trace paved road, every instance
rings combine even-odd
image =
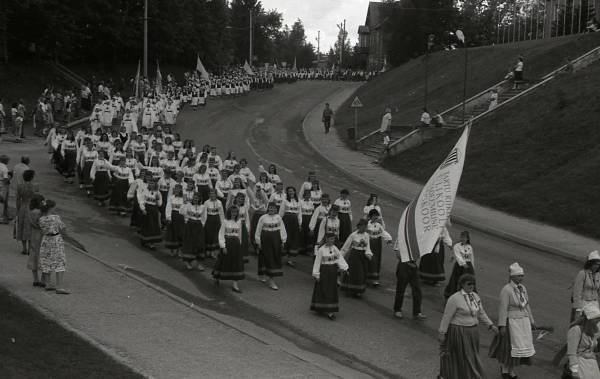
[[[434,378],[438,368],[436,332],[441,316],[443,299],[440,288],[424,287],[424,311],[430,318],[420,324],[408,318],[400,321],[392,318],[392,309],[395,281],[394,274],[396,259],[390,249],[384,251],[382,288],[368,291],[363,300],[341,297],[341,311],[336,322],[315,316],[308,310],[312,288],[312,281],[309,274],[312,263],[309,258],[298,258],[298,268],[285,268],[285,275],[279,282],[281,291],[273,292],[257,280],[255,259],[247,267],[248,279],[242,283],[244,294],[234,295],[225,284],[214,288],[207,273],[188,273],[179,262],[167,257],[161,251],[150,253],[141,250],[126,221],[106,214],[106,209],[97,209],[75,188],[63,188],[59,176],[45,168],[41,179],[50,193],[68,206],[61,208],[71,228],[71,236],[88,250],[115,264],[129,267],[130,272],[216,313],[249,321],[290,341],[304,351],[311,352],[376,377]],[[307,112],[351,83],[301,82],[291,85],[278,86],[273,90],[233,100],[216,100],[204,109],[194,112],[187,108],[183,111],[177,128],[184,138],[194,138],[197,146],[205,143],[218,146],[222,155],[231,148],[238,158],[246,157],[254,170],[258,163],[277,163],[284,183],[299,186],[309,170],[317,170],[323,188],[334,197],[341,188],[351,189],[354,215],[360,215],[371,188],[353,180],[322,159],[304,141],[301,123]],[[527,272],[526,282],[538,325],[555,325],[557,332],[536,344],[538,355],[534,366],[520,370],[521,377],[534,378],[556,377],[558,371],[550,366],[550,361],[565,335],[569,309],[569,287],[578,267],[570,261],[561,259],[480,233],[471,232],[477,261],[478,288],[490,317],[495,318],[498,292],[508,279],[507,266],[517,259]],[[392,232],[405,204],[381,195],[384,216]],[[483,358],[484,365],[491,378],[498,370],[495,361]],[[492,336],[482,329],[482,356],[487,350]],[[455,239],[462,227],[456,226],[450,230]],[[404,312],[410,314],[410,296]],[[75,204],[87,204],[79,210]]]

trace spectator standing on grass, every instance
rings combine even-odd
[[[514,84],[513,88],[517,90],[519,83],[523,81],[524,60],[522,56],[521,55],[518,59],[517,63],[514,68]]]
[[[382,118],[380,129],[380,133],[385,133],[386,131],[390,131],[391,129],[392,117],[391,110],[389,107],[385,109],[385,113]]]
[[[334,113],[331,109],[329,103],[326,103],[325,106],[322,117],[322,121],[324,125],[326,135],[328,133],[331,125],[332,116],[333,118]]]
[[[63,284],[64,274],[66,270],[66,259],[64,247],[64,242],[61,234],[64,230],[65,226],[60,217],[53,213],[56,203],[51,200],[43,200],[41,206],[41,215],[39,219],[39,223],[42,234],[39,256],[39,265],[42,272],[42,280],[46,285],[46,291],[55,290],[57,294],[69,294],[70,292],[63,288]],[[56,273],[56,281],[54,288],[51,283],[51,273]]]

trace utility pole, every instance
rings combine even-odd
[[[343,23],[338,24],[337,26],[339,29],[339,36],[338,40],[340,44],[340,54],[339,65],[341,69],[341,67],[343,63],[343,57],[344,49],[346,34],[346,20],[344,20]]]
[[[316,39],[318,45],[317,46],[317,62],[320,62],[320,29],[318,32],[318,35]]]
[[[144,68],[143,66],[144,73],[144,77],[147,78],[148,76],[148,0],[145,0],[144,13]]]
[[[7,29],[8,28],[7,24],[7,14],[6,16],[8,6],[6,0],[0,0],[0,55],[2,55],[2,61],[4,64],[8,64]]]
[[[253,13],[251,7],[249,10],[249,64],[252,65],[253,59]]]

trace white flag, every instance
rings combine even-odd
[[[197,58],[197,62],[196,69],[199,73],[201,78],[208,81],[210,78],[208,73],[204,67],[198,55]]]
[[[138,100],[141,98],[140,93],[140,62],[138,59],[138,64],[137,71],[135,79],[134,88],[134,92],[136,100]]]
[[[248,63],[249,62],[245,61],[244,68],[245,72],[250,75],[254,75],[254,73],[251,67]]]
[[[156,87],[156,92],[157,94],[161,94],[162,92],[162,76],[159,65],[158,61],[157,60],[157,65],[156,82],[155,89]]]
[[[418,197],[411,202],[404,211],[399,222],[397,240],[395,246],[395,250],[399,251],[401,256],[408,257],[416,261],[419,257],[431,253],[447,221],[450,217],[463,169],[467,144],[471,126],[469,122],[465,128],[462,135],[448,156],[424,186]]]

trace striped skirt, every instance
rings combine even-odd
[[[140,229],[138,235],[140,239],[143,244],[150,243],[157,243],[162,241],[162,236],[160,227],[159,212],[157,205],[146,204],[145,207],[146,214],[141,216],[141,222]]]
[[[282,254],[281,247],[282,243],[279,231],[263,231],[261,233],[261,247],[258,259],[258,275],[262,276],[266,275],[270,277],[274,277],[283,276],[282,264],[281,261]]]
[[[226,237],[225,240],[227,253],[225,255],[222,251],[217,258],[212,274],[215,279],[226,280],[241,280],[245,278],[243,256],[241,250],[241,241],[235,237]]]
[[[294,213],[288,213],[286,212],[282,218],[284,223],[287,234],[287,240],[285,244],[285,253],[290,256],[295,256],[298,254],[300,238],[300,226],[298,220],[298,214]]]
[[[309,224],[312,216],[310,215],[302,215],[302,222],[300,236],[300,252],[308,255],[312,255],[313,253],[314,242],[310,232]]]
[[[94,198],[99,201],[107,201],[110,197],[110,178],[108,172],[104,171],[96,172],[94,181],[93,182],[93,186]]]
[[[189,261],[199,259],[201,254],[203,256],[205,249],[203,223],[199,220],[189,220],[185,224],[184,235],[182,243],[182,258]]]
[[[207,215],[206,222],[204,226],[205,240],[205,245],[206,251],[210,252],[219,250],[219,243],[218,236],[221,225],[221,223],[219,215]]]
[[[344,244],[349,236],[352,232],[352,225],[349,213],[341,213],[341,211],[338,215],[339,223],[340,221],[339,232],[339,239],[341,244]]]
[[[349,294],[361,294],[365,292],[366,288],[366,278],[368,267],[368,259],[363,251],[352,249],[348,255],[347,260],[349,268],[347,273],[343,278],[341,285],[342,290]]]
[[[110,199],[109,206],[109,210],[117,212],[125,212],[129,210],[129,202],[127,198],[127,194],[129,189],[129,183],[127,179],[115,179],[113,188]]]
[[[320,277],[318,281],[315,281],[310,308],[313,311],[327,313],[339,312],[337,280],[337,264],[320,265]]]
[[[421,259],[419,267],[419,275],[421,280],[428,283],[434,283],[441,282],[445,280],[445,271],[444,269],[445,253],[444,243],[439,243],[439,251],[424,255]]]
[[[167,224],[167,227],[165,235],[165,247],[172,250],[179,249],[182,245],[184,234],[185,228],[185,224],[184,217],[177,211],[172,211],[171,216],[171,222]]]
[[[445,342],[441,345],[440,364],[440,379],[478,379],[485,378],[479,355],[479,338],[478,325],[472,326],[460,326],[451,324],[448,329]]]
[[[378,282],[380,278],[381,261],[382,249],[382,239],[383,238],[379,237],[374,239],[370,239],[370,248],[373,255],[372,259],[368,260],[367,279],[367,284],[374,284]]]

